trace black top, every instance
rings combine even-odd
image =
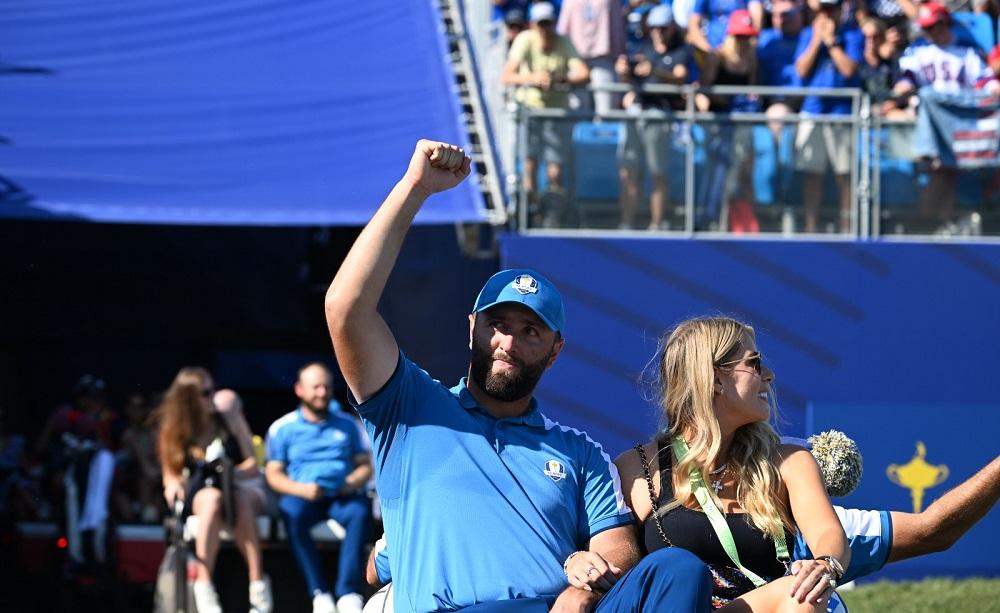
[[[709,111],[714,112],[727,112],[733,110],[745,110],[746,103],[745,99],[747,95],[741,95],[737,96],[711,96]],[[726,67],[724,62],[720,62],[715,80],[711,85],[727,85],[744,86],[750,84],[751,76],[749,73],[742,74],[729,71]]]
[[[205,487],[213,487],[222,490],[226,501],[225,522],[230,526],[234,518],[229,516],[230,510],[234,508],[234,492],[232,487],[233,467],[249,457],[241,449],[238,441],[228,427],[223,416],[217,412],[213,412],[210,422],[218,437],[222,439],[224,451],[224,457],[229,461],[228,466],[217,461],[208,462],[194,458],[189,451],[185,454],[185,464],[189,471],[189,476],[186,486],[184,513],[184,518],[192,513],[192,503],[196,492]]]
[[[639,53],[647,58],[652,64],[654,71],[672,71],[678,65],[690,66],[693,61],[693,49],[686,44],[682,43],[670,47],[663,53],[658,53],[651,41],[646,40]],[[684,110],[685,106],[684,100],[681,94],[664,94],[640,93],[640,103],[643,109]],[[643,79],[636,79],[638,83],[644,81],[648,84],[663,84],[661,80],[654,75]]]
[[[660,520],[663,531],[674,546],[686,549],[696,555],[707,564],[721,566],[735,566],[726,553],[706,515],[700,511],[678,506],[662,516]],[[778,560],[773,540],[752,524],[746,513],[726,513],[725,517],[738,551],[740,561],[744,566],[765,579],[779,577],[785,574],[784,565]],[[657,520],[656,508],[662,508],[674,499],[672,480],[672,451],[668,442],[662,439],[657,442],[660,471],[660,493],[653,513],[643,522],[644,545],[649,552],[668,546],[664,542],[655,524]]]

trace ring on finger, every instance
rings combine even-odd
[[[596,567],[591,566],[587,571],[586,573],[588,577],[594,572],[598,572],[597,571]]]

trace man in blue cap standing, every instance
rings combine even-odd
[[[469,317],[471,359],[467,378],[449,390],[405,357],[376,308],[407,231],[420,206],[431,195],[454,187],[470,173],[470,159],[456,146],[420,140],[405,173],[357,239],[328,290],[326,304],[328,326],[350,396],[370,435],[387,539],[392,543],[395,611],[435,611],[475,607],[481,611],[637,611],[700,611],[708,608],[710,588],[708,572],[691,554],[679,549],[662,549],[640,562],[630,510],[624,505],[618,473],[607,453],[584,433],[549,420],[539,409],[532,393],[543,373],[555,363],[563,347],[565,319],[562,298],[551,282],[531,270],[504,270],[491,277],[481,291]]]

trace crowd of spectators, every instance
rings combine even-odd
[[[165,508],[162,502],[159,465],[156,457],[155,426],[150,417],[152,400],[139,391],[126,396],[122,412],[110,406],[105,381],[92,375],[84,375],[72,388],[67,402],[53,410],[32,443],[24,433],[8,431],[5,411],[0,410],[0,515],[7,521],[60,520],[65,513],[67,476],[78,484],[82,508],[95,490],[108,500],[100,510],[95,510],[94,523],[101,523],[110,517],[119,522],[160,523]]]
[[[88,374],[80,378],[69,394],[70,400],[49,414],[32,445],[26,435],[7,429],[7,415],[0,407],[0,533],[10,533],[18,522],[53,521],[67,542],[67,573],[101,574],[112,565],[114,525],[128,523],[160,524],[182,504],[181,517],[198,519],[193,534],[198,561],[193,589],[199,612],[222,613],[211,580],[221,527],[227,525],[249,568],[251,611],[269,613],[272,604],[270,584],[262,569],[260,543],[254,516],[268,512],[284,521],[290,544],[306,578],[316,613],[361,611],[362,549],[369,540],[372,512],[370,446],[357,418],[333,399],[332,373],[319,363],[304,367],[293,391],[300,401],[291,413],[267,416],[273,423],[265,436],[254,437],[242,410],[242,401],[233,390],[216,390],[210,375],[201,368],[183,368],[169,389],[151,397],[137,390],[126,395],[118,411],[103,379]],[[327,586],[310,532],[314,525],[331,517],[343,527],[336,586]],[[230,477],[216,477],[214,466],[223,455],[232,463]]]
[[[889,120],[914,120],[922,86],[943,92],[997,92],[1000,46],[994,48],[999,4],[994,0],[566,0],[560,3],[494,0],[497,14],[512,33],[502,83],[515,88],[516,101],[527,107],[581,111],[642,111],[640,121],[630,123],[618,147],[620,228],[634,228],[643,170],[650,176],[648,229],[667,229],[670,191],[667,161],[679,129],[669,116],[687,105],[682,95],[600,91],[606,84],[733,85],[862,89],[872,97],[875,113]],[[851,169],[859,157],[848,116],[854,111],[851,98],[808,95],[698,95],[694,101],[697,112],[766,112],[776,149],[784,135],[794,133],[794,170],[801,174],[802,202],[799,229],[806,232],[852,231]],[[748,123],[703,121],[705,161],[696,191],[697,228],[754,232],[758,230],[753,193],[753,142]],[[522,177],[532,223],[566,223],[565,217],[546,217],[546,198],[564,191],[564,165],[571,129],[563,122],[548,120],[529,125],[527,156]],[[956,170],[935,159],[923,159],[921,169],[928,171],[929,183],[920,198],[920,216],[944,224],[954,219]],[[953,28],[956,11],[990,24],[988,42],[977,32]],[[536,172],[540,158],[546,160],[547,191],[537,189]],[[572,87],[589,83],[595,91]],[[799,114],[799,121],[789,122],[788,114]],[[825,195],[833,206],[822,209]]]

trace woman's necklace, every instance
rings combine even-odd
[[[723,483],[722,483],[728,464],[728,463],[717,469],[710,471],[711,485],[717,496],[723,488]]]

